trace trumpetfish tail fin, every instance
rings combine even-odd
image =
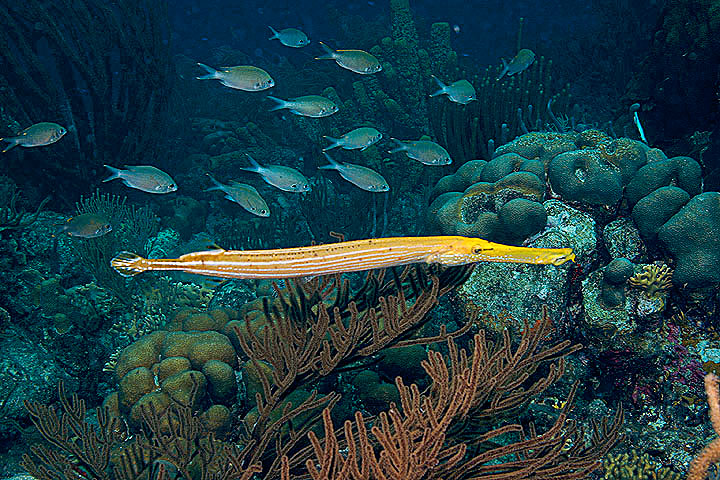
[[[146,259],[132,252],[123,251],[119,253],[111,260],[110,265],[121,275],[125,277],[132,277],[148,270],[147,266],[144,263]]]

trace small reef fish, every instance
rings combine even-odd
[[[326,53],[316,58],[318,60],[330,59],[335,60],[338,65],[353,72],[361,74],[373,74],[381,71],[382,67],[378,59],[369,53],[362,50],[333,50],[325,44],[321,42],[320,44]]]
[[[111,266],[121,275],[127,277],[148,271],[181,271],[224,278],[289,278],[359,271],[421,263],[449,265],[460,265],[486,261],[493,262],[561,265],[568,261],[574,261],[575,256],[571,248],[535,248],[511,246],[490,242],[482,239],[457,236],[432,236],[428,237],[398,237],[367,239],[295,248],[264,250],[226,250],[220,249],[189,253],[173,259],[147,259],[131,252],[121,252],[111,260]]]
[[[332,101],[322,96],[312,95],[298,97],[287,101],[279,98],[268,95],[267,97],[278,104],[269,111],[274,111],[282,109],[288,109],[295,115],[317,118],[326,117],[335,113],[340,109]]]
[[[15,136],[11,137],[0,138],[0,142],[4,141],[10,143],[2,150],[3,154],[16,146],[29,147],[45,146],[55,143],[67,133],[67,129],[55,123],[47,122],[42,122],[33,125],[25,129]]]
[[[430,94],[430,98],[444,94],[448,95],[449,100],[453,102],[465,105],[472,101],[476,100],[476,92],[472,84],[468,81],[464,79],[459,80],[449,85],[445,84],[435,76],[433,74],[432,77],[436,82],[440,89],[432,94]]]
[[[269,27],[273,34],[268,40],[278,39],[280,43],[286,46],[296,48],[300,48],[308,45],[310,41],[305,33],[298,29],[292,28],[286,28],[279,31],[275,30],[271,25]]]
[[[311,188],[309,181],[304,175],[294,168],[277,165],[272,165],[262,166],[249,155],[246,156],[253,166],[240,169],[260,174],[265,182],[284,191],[298,193],[310,192]]]
[[[379,174],[370,168],[350,163],[340,163],[331,158],[327,153],[322,152],[330,164],[317,167],[320,169],[333,169],[338,171],[342,178],[364,190],[371,192],[385,192],[391,190],[386,180]]]
[[[382,134],[374,128],[370,127],[360,127],[349,132],[339,138],[324,136],[324,138],[332,142],[331,144],[322,150],[325,151],[338,147],[348,150],[359,149],[362,151],[382,138]]]
[[[209,174],[207,174],[210,179],[215,185],[204,191],[210,191],[219,190],[225,193],[225,198],[238,204],[252,214],[262,217],[270,217],[270,211],[268,205],[255,188],[250,185],[234,181],[232,181],[227,185],[221,183],[214,178]]]
[[[434,142],[425,140],[411,141],[403,141],[393,138],[392,139],[398,146],[387,153],[404,152],[410,158],[418,161],[424,164],[436,166],[449,165],[452,161],[448,152],[441,146]]]
[[[127,166],[127,170],[123,170],[107,165],[104,166],[112,172],[110,176],[102,181],[107,182],[120,178],[126,186],[140,190],[148,193],[161,194],[170,193],[177,190],[177,186],[174,180],[168,174],[157,168],[152,166]]]
[[[69,218],[61,227],[61,231],[72,237],[89,238],[96,238],[106,234],[112,230],[112,226],[105,216],[95,213],[85,213]]]
[[[195,78],[200,80],[213,79],[218,79],[224,85],[230,88],[253,92],[266,90],[274,86],[274,81],[268,73],[262,69],[252,66],[245,66],[223,67],[219,69],[215,69],[199,62],[199,66],[206,70],[209,73]]]
[[[500,80],[505,75],[511,76],[515,74],[523,71],[529,67],[535,60],[535,54],[532,50],[526,49],[521,49],[512,60],[508,64],[503,58],[502,60],[504,68],[496,80]]]

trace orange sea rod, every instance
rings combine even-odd
[[[446,265],[459,265],[485,261],[560,265],[576,258],[570,248],[547,249],[510,246],[489,242],[481,239],[457,236],[431,236],[427,237],[398,237],[369,239],[293,248],[262,250],[227,250],[219,249],[189,253],[174,259],[147,259],[130,252],[120,252],[111,262],[111,266],[123,276],[131,276],[147,271],[178,271],[224,278],[284,278],[321,275],[383,268],[418,263],[436,263]]]

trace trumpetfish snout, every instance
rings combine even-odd
[[[111,260],[111,266],[121,275],[128,277],[147,271],[184,271],[189,273],[226,278],[286,278],[321,275],[367,270],[419,263],[436,263],[444,265],[461,265],[483,261],[561,265],[576,258],[570,248],[534,248],[509,246],[486,241],[481,239],[457,236],[432,236],[428,237],[398,237],[369,239],[293,248],[265,250],[227,250],[219,249],[189,253],[174,259],[147,259],[130,252],[121,252]]]

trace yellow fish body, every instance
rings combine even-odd
[[[10,144],[2,150],[3,154],[16,146],[29,147],[45,146],[55,143],[68,132],[65,128],[55,123],[47,122],[42,122],[33,125],[25,129],[16,136],[10,137],[0,138],[0,141],[4,141]]]
[[[207,74],[196,78],[201,80],[210,79],[218,79],[224,85],[228,87],[245,91],[261,91],[266,90],[274,86],[274,81],[268,73],[262,69],[252,66],[221,67],[220,69],[215,69],[199,62],[198,65],[207,71]]]
[[[320,44],[326,53],[316,58],[317,60],[328,59],[335,60],[338,65],[348,70],[361,74],[373,74],[381,71],[382,67],[378,59],[369,53],[362,50],[333,50],[321,41]]]
[[[214,250],[189,253],[174,259],[147,259],[130,252],[122,252],[112,259],[111,266],[123,276],[133,276],[146,271],[184,271],[190,273],[226,278],[285,278],[310,276],[359,271],[420,263],[451,265],[460,265],[484,261],[560,265],[575,258],[570,248],[553,249],[520,247],[510,246],[489,242],[482,239],[457,236],[431,236],[427,237],[399,237],[368,239],[295,248],[264,250]]]

